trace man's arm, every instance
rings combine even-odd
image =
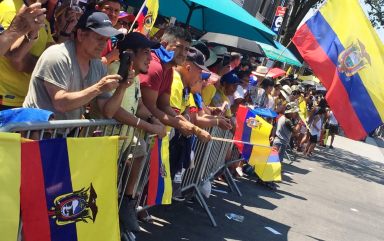
[[[183,135],[188,136],[194,134],[202,141],[209,141],[211,137],[207,132],[194,125],[190,122],[186,120],[182,115],[176,115],[175,111],[170,107],[169,102],[169,95],[165,95],[158,97],[158,92],[146,87],[141,88],[142,99],[144,104],[150,112],[164,124],[175,128],[179,130]],[[160,110],[158,106],[162,106]]]
[[[28,33],[32,31],[36,31],[40,28],[44,26],[45,13],[46,9],[41,7],[41,3],[35,3],[27,7],[22,7],[17,15],[13,19],[9,26],[0,36],[0,55],[4,55],[19,38]]]
[[[156,117],[152,115],[152,114],[143,103],[141,98],[139,98],[138,109],[137,108],[136,116],[140,117],[141,119],[148,120],[149,117],[151,117],[150,123],[156,124],[159,125],[163,125]]]
[[[132,85],[134,80],[133,79],[135,75],[135,70],[130,70],[129,73],[127,80],[124,81],[120,83],[113,94],[106,102],[105,106],[102,106],[104,107],[99,109],[102,110],[103,115],[107,118],[112,118],[121,106],[122,101],[124,97],[126,89]],[[121,78],[122,77],[118,78],[121,79]]]
[[[38,58],[29,53],[29,52],[38,36],[38,32],[30,34],[28,38],[25,36],[20,37],[11,47],[9,51],[5,55],[12,65],[15,70],[23,72],[32,73],[33,70],[37,62]]]
[[[149,123],[145,120],[132,114],[125,110],[121,107],[119,107],[117,111],[115,113],[113,117],[118,121],[129,126],[135,127],[143,130],[148,133],[155,134],[162,138],[166,135],[166,129],[164,125],[155,123]],[[106,108],[107,100],[105,99],[98,99],[97,102],[100,109],[103,110]]]
[[[50,97],[54,107],[57,111],[61,112],[65,112],[73,110],[81,107],[89,103],[93,99],[100,94],[105,92],[109,92],[118,87],[119,83],[120,75],[109,75],[102,78],[99,82],[83,90],[75,92],[69,92],[51,83],[44,81],[45,87]]]
[[[232,128],[232,126],[230,122],[230,120],[220,116],[202,115],[202,116],[195,112],[190,112],[191,122],[195,124],[201,128],[207,128],[215,126],[217,126],[224,130],[228,130]]]
[[[149,88],[145,87],[141,87],[142,100],[144,104],[151,113],[165,125],[167,125],[178,129],[181,128],[181,123],[180,125],[181,120],[174,117],[177,115],[174,111],[169,105],[169,98],[168,101],[164,99],[164,96],[161,101],[161,95],[158,100],[158,92]],[[191,131],[192,131],[192,127],[190,127],[190,133],[188,134],[192,134]],[[169,108],[163,106],[164,105],[168,105]],[[161,108],[160,110],[157,106],[162,106]],[[166,110],[167,112],[163,111]]]
[[[0,36],[0,55],[4,55],[9,49],[11,46],[22,34],[21,34],[17,32],[5,30]]]

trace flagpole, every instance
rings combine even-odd
[[[263,145],[247,142],[245,142],[238,140],[229,139],[217,137],[211,136],[211,140],[221,141],[226,142],[233,143],[237,143],[249,145],[256,146],[260,147],[271,148],[271,146]]]
[[[139,11],[136,16],[128,32],[128,33],[132,32],[134,25],[137,21],[145,6],[146,6],[147,0],[145,0]]]
[[[283,50],[275,61],[275,62],[279,61],[282,56],[284,53],[288,48],[291,44],[292,42],[292,38],[289,43],[286,45],[284,50]]]

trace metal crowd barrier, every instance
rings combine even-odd
[[[213,226],[216,228],[217,224],[199,188],[206,182],[211,181],[220,173],[225,175],[228,185],[232,191],[236,191],[240,196],[242,195],[227,166],[234,162],[243,160],[233,152],[230,160],[226,160],[227,152],[233,148],[233,144],[231,143],[213,140],[207,143],[203,143],[197,140],[191,145],[195,155],[193,162],[194,167],[187,169],[184,174],[182,182],[182,192],[187,193],[191,191],[207,214]],[[212,136],[224,138],[232,139],[233,135],[230,131],[225,131],[215,127],[208,130]]]
[[[144,133],[140,130],[125,126],[114,120],[83,120],[67,120],[65,121],[59,120],[35,123],[29,122],[19,123],[13,124],[0,128],[0,132],[17,132],[21,133],[23,137],[36,140],[51,139],[62,137],[84,137],[107,136],[117,135],[123,137],[119,144],[118,171],[118,181],[117,186],[119,194],[119,209],[120,209],[124,192],[127,187],[129,178],[131,174],[132,169],[135,158],[134,154],[137,147],[132,138],[142,136],[148,144],[153,136],[144,136]],[[136,182],[133,189],[133,197],[140,196],[143,191],[145,184],[143,182],[146,178],[147,173],[143,172],[145,166],[148,166],[150,149],[148,147],[143,158],[138,174],[139,178],[139,182]],[[22,240],[22,222],[19,229],[19,236],[18,240]],[[135,240],[133,233],[129,233],[129,240]]]
[[[23,137],[37,140],[58,138],[59,137],[84,137],[107,136],[117,135],[123,137],[119,144],[118,173],[118,181],[117,186],[119,194],[119,209],[120,209],[124,192],[127,187],[129,178],[131,174],[133,163],[135,159],[134,153],[137,146],[133,140],[134,137],[143,137],[146,143],[151,143],[152,136],[144,135],[144,133],[138,129],[125,126],[114,120],[92,120],[85,119],[81,120],[57,120],[45,122],[28,122],[12,124],[0,128],[0,132],[17,132],[21,133]],[[211,181],[218,175],[224,175],[229,187],[232,192],[237,192],[240,196],[242,195],[228,168],[232,163],[242,160],[236,148],[233,148],[233,143],[214,140],[207,143],[203,143],[197,140],[193,143],[192,148],[195,154],[193,167],[186,170],[183,176],[182,185],[182,192],[187,194],[190,190],[205,210],[213,226],[217,226],[216,222],[206,203],[205,199],[200,191],[200,187],[206,182]],[[138,210],[145,208],[146,198],[144,194],[144,190],[148,182],[149,170],[150,149],[148,145],[139,169],[138,180],[134,187],[133,196],[139,200],[137,203]],[[208,130],[212,136],[230,139],[234,136],[230,131],[225,131],[214,127]],[[128,240],[135,240],[133,233],[129,233]],[[229,159],[225,158],[230,150],[232,151]],[[19,241],[21,237],[22,224],[20,224],[20,230]]]

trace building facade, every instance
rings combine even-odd
[[[289,1],[290,0],[232,0],[241,6],[251,14],[251,15],[256,17],[259,21],[263,22],[266,26],[271,26],[275,15],[275,13],[277,6],[286,6]]]

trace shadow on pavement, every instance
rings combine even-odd
[[[268,209],[272,210],[277,207],[261,197],[265,196],[279,199],[288,194],[284,192],[281,194],[255,184],[251,179],[241,178],[241,183],[237,182],[244,196],[240,197],[235,193],[230,193],[213,192],[207,203],[210,208],[212,213],[216,220],[218,227],[214,228],[211,224],[206,214],[197,202],[192,204],[184,203],[177,203],[170,206],[160,206],[154,207],[149,210],[152,216],[160,218],[155,224],[151,223],[141,223],[141,226],[148,231],[137,234],[137,240],[165,240],[169,241],[176,240],[205,241],[240,240],[244,241],[267,240],[279,240],[283,241],[287,240],[287,235],[290,229],[287,225],[274,221],[272,217],[264,217],[257,214],[257,209]],[[244,216],[244,220],[242,223],[227,219],[224,213],[233,213]],[[222,184],[215,183],[215,189],[228,191],[228,188]],[[281,234],[274,234],[265,227],[269,227]]]
[[[308,160],[321,163],[323,167],[347,173],[361,179],[382,184],[384,184],[384,164],[370,160],[365,157],[352,153],[348,151],[337,148],[334,149],[322,148],[316,151],[314,156]]]

